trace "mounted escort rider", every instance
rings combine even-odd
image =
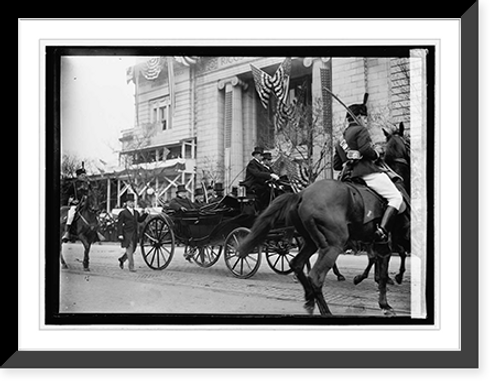
[[[377,166],[376,162],[380,157],[381,151],[374,147],[369,133],[366,127],[367,121],[367,109],[366,105],[368,94],[365,94],[363,104],[356,104],[349,106],[347,115],[348,125],[343,134],[343,136],[335,146],[336,152],[334,158],[334,169],[342,172],[339,180],[345,180],[347,175],[350,179],[362,178],[366,185],[388,201],[388,205],[380,222],[375,233],[375,240],[379,242],[386,242],[393,221],[403,203],[403,198],[400,192],[383,169]],[[350,111],[355,117],[355,118],[349,113]]]
[[[77,177],[73,181],[72,185],[69,189],[70,194],[69,199],[69,203],[70,207],[68,211],[66,224],[64,233],[62,237],[62,241],[65,242],[69,241],[70,237],[70,228],[74,220],[75,215],[78,207],[82,205],[84,200],[88,196],[91,189],[90,181],[86,173],[82,162],[82,167],[76,170]]]

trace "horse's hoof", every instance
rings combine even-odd
[[[343,275],[339,275],[337,278],[338,281],[345,281],[346,280],[344,276]]]
[[[304,305],[304,307],[308,315],[313,315],[314,309],[314,302],[306,302]]]
[[[399,285],[400,284],[402,283],[403,277],[403,276],[399,274],[395,276],[396,281]]]
[[[354,284],[356,285],[360,283],[364,278],[360,275],[356,275],[353,280]]]
[[[84,272],[90,272],[90,268],[89,267],[85,267],[83,268]]]
[[[392,278],[388,277],[387,280],[387,285],[394,285],[394,280],[393,282]]]
[[[68,265],[66,264],[62,264],[61,268],[64,269],[69,269]]]
[[[385,316],[388,317],[395,317],[396,315],[396,311],[395,313],[394,309],[390,308],[391,309],[384,309],[382,310]]]

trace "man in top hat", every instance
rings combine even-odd
[[[224,190],[223,183],[217,182],[214,185],[214,189],[213,187],[214,192],[213,196],[209,197],[208,202],[209,203],[213,203],[218,202],[222,200],[224,196]]]
[[[249,190],[257,195],[258,208],[262,210],[267,207],[268,203],[269,203],[270,191],[269,187],[266,182],[271,179],[278,180],[279,176],[272,172],[263,162],[264,149],[260,147],[255,147],[252,153],[253,158],[247,165],[245,179],[243,183]]]
[[[82,167],[76,170],[76,174],[77,176],[68,190],[70,194],[69,195],[69,203],[70,207],[68,211],[67,219],[64,233],[62,239],[63,242],[67,242],[70,238],[70,228],[73,222],[78,206],[82,204],[82,200],[86,197],[91,189],[89,180],[82,161]]]
[[[193,202],[189,199],[187,190],[184,184],[179,184],[177,190],[176,195],[177,196],[170,201],[169,208],[176,211],[180,211],[184,212],[191,209],[195,209],[196,207]]]
[[[144,221],[148,215],[147,213],[143,213],[140,215],[134,207],[135,206],[134,195],[129,193],[126,198],[126,207],[118,214],[117,229],[118,239],[120,240],[122,248],[125,248],[125,252],[119,259],[119,265],[123,270],[123,264],[128,258],[128,267],[130,272],[135,272],[134,260],[133,256],[137,246],[138,240],[138,224]]]
[[[390,179],[375,163],[379,159],[381,151],[377,150],[373,144],[369,133],[366,127],[367,121],[367,109],[366,105],[368,94],[365,94],[363,103],[349,106],[350,111],[353,113],[360,124],[348,113],[347,116],[348,126],[344,131],[343,136],[338,142],[335,147],[336,152],[334,158],[334,169],[345,172],[346,168],[350,170],[350,179],[361,178],[368,186],[387,200],[388,204],[384,214],[375,234],[375,239],[380,242],[386,241],[394,218],[398,213],[403,201],[401,193]]]
[[[194,207],[198,209],[202,207],[206,204],[204,200],[205,199],[204,192],[202,188],[196,188],[194,194]]]
[[[273,155],[269,152],[264,152],[262,156],[262,163],[268,168],[271,173],[275,173],[274,172],[271,166],[272,156]]]

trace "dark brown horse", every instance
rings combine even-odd
[[[81,203],[77,208],[75,216],[70,232],[70,241],[74,242],[77,240],[81,241],[84,247],[83,267],[84,271],[90,271],[89,264],[89,254],[91,246],[93,243],[99,240],[98,233],[98,225],[97,214],[92,200],[92,196],[85,196]],[[62,237],[67,218],[69,206],[63,206],[60,210],[60,237]],[[69,268],[64,259],[62,252],[62,239],[60,245],[60,262],[63,269]]]
[[[410,139],[404,136],[404,125],[402,121],[396,131],[390,132],[385,129],[383,131],[386,137],[386,144],[384,150],[384,160],[390,168],[400,176],[403,180],[396,181],[396,185],[402,193],[408,204],[410,199],[411,191],[410,162]],[[407,255],[410,250],[410,242],[409,238],[410,224],[410,217],[411,213],[407,213],[408,217],[402,230],[397,230],[394,234],[404,235],[392,241],[392,251],[398,253],[400,257],[400,265],[399,270],[395,277],[396,283],[401,284],[406,270],[405,266]],[[373,265],[373,261],[369,261],[369,264],[362,274],[358,275],[354,278],[354,283],[357,284],[367,278]],[[388,283],[393,284],[392,278],[388,278]]]
[[[377,220],[363,224],[363,207],[354,203],[348,184],[334,180],[321,180],[311,185],[299,193],[284,194],[275,199],[270,205],[256,220],[250,233],[238,248],[239,256],[244,257],[254,248],[265,240],[268,233],[277,221],[287,219],[303,238],[304,243],[296,257],[292,260],[290,265],[304,289],[306,302],[304,306],[308,313],[312,314],[316,303],[322,315],[332,315],[323,295],[322,288],[328,271],[334,267],[338,257],[344,250],[349,240],[361,241],[367,243],[367,252],[370,262],[375,263],[375,280],[378,284],[379,294],[378,304],[386,315],[393,315],[394,312],[387,300],[388,263],[391,256],[391,241],[403,240],[407,235],[400,234],[395,230],[406,228],[408,217],[405,212],[397,217],[389,242],[381,244],[372,243]],[[304,266],[309,258],[318,251],[318,258],[308,275],[304,275]]]

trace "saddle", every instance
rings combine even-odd
[[[361,222],[363,225],[383,216],[387,203],[386,199],[370,188],[361,179],[355,180],[343,181],[348,186],[352,201],[353,206],[353,214],[359,216],[362,212],[363,220],[358,222]],[[403,213],[410,204],[408,196],[404,190],[399,184],[399,181],[394,182],[403,196],[403,204],[399,213]]]

